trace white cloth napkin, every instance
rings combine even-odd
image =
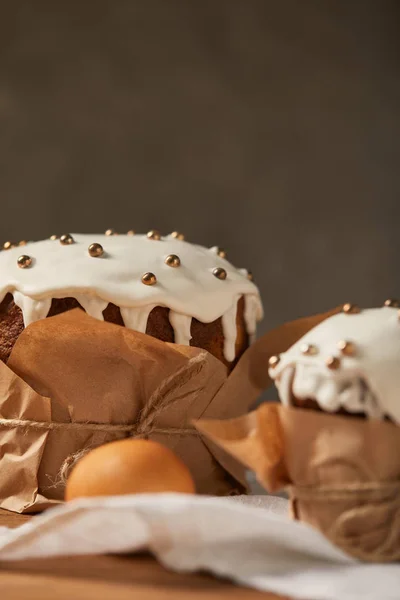
[[[273,497],[217,498],[172,494],[128,496],[79,500],[50,510],[15,530],[0,529],[0,561],[77,554],[120,553],[148,549],[167,567],[176,571],[189,572],[201,569],[232,579],[240,584],[301,599],[316,600],[400,600],[400,564],[372,565],[357,562],[337,549],[317,531],[307,525],[289,520],[285,515],[288,503],[283,499]]]

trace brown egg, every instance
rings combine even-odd
[[[65,495],[66,502],[81,497],[150,493],[174,492],[191,494],[195,493],[195,485],[189,470],[183,462],[168,448],[154,441],[137,439],[126,439],[106,444],[91,451],[80,460],[73,469],[67,481]]]

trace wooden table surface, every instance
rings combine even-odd
[[[218,600],[228,599],[239,600],[249,599],[283,600],[282,597],[235,586],[229,582],[202,574],[191,575],[174,573],[166,570],[149,555],[110,556],[106,555],[98,556],[73,557],[6,562],[0,562],[0,584],[1,598],[9,600],[22,600],[26,598],[30,600],[84,600],[185,600]],[[32,517],[18,515],[0,510],[0,526],[16,527]]]

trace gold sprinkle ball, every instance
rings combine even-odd
[[[336,357],[332,356],[326,359],[326,365],[329,369],[334,370],[335,370],[339,369],[340,365],[340,359]]]
[[[105,235],[107,236],[111,236],[116,235],[116,233],[114,229],[110,228],[105,231]]]
[[[343,340],[342,340],[338,342],[337,346],[343,355],[348,356],[353,356],[356,352],[356,348],[354,343],[349,341]]]
[[[73,237],[69,234],[65,234],[60,237],[60,241],[61,245],[70,245],[74,243],[74,241]]]
[[[355,304],[349,303],[345,303],[342,309],[343,313],[348,314],[357,314],[361,312],[361,310],[359,306]]]
[[[127,233],[128,236],[133,236],[135,235],[135,231],[133,230],[129,230]]]
[[[384,302],[384,306],[387,307],[399,308],[400,306],[400,304],[398,300],[396,299],[388,299]]]
[[[177,231],[175,231],[171,233],[171,237],[172,237],[181,241],[183,241],[185,238],[184,234],[181,233]]]
[[[22,255],[18,257],[17,261],[18,267],[24,269],[29,268],[32,264],[32,259],[30,256],[26,255]]]
[[[55,241],[60,238],[59,237],[59,236],[55,234],[54,234],[50,236],[50,240]]]
[[[275,368],[278,364],[280,362],[280,358],[278,355],[274,355],[269,358],[268,363],[270,368]]]
[[[23,246],[27,245],[27,241],[25,240],[23,240],[19,242],[18,246]]]
[[[173,254],[169,255],[165,258],[165,264],[171,267],[176,268],[180,266],[181,264],[180,258],[176,255]]]
[[[221,280],[225,280],[227,277],[227,273],[225,269],[218,267],[216,268],[214,268],[212,272],[215,277]]]
[[[217,255],[222,258],[225,259],[226,259],[227,255],[226,251],[223,249],[218,247],[217,251]]]
[[[161,239],[161,235],[159,231],[155,230],[152,230],[147,233],[147,238],[151,240],[159,241]]]
[[[247,274],[247,279],[251,281],[254,281],[254,276],[252,272],[250,271],[248,271]]]
[[[157,279],[154,273],[148,272],[146,272],[142,277],[141,279],[144,284],[149,286],[154,285],[157,283]]]
[[[15,242],[7,241],[3,244],[3,250],[8,250],[16,246]]]
[[[318,354],[318,350],[316,346],[312,344],[304,344],[301,346],[301,350],[302,354],[310,356]]]
[[[97,243],[92,243],[88,248],[88,252],[91,257],[100,257],[104,254],[104,250],[101,244]]]

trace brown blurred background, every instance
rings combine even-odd
[[[282,321],[351,300],[368,306],[400,294],[399,268],[400,248],[400,120],[399,27],[400,3],[396,1],[326,0],[133,0],[31,1],[1,2],[0,41],[0,233],[2,239],[38,239],[54,233],[102,231],[111,226],[119,230],[182,230],[190,241],[225,247],[232,262],[254,270],[267,310],[263,330]]]

